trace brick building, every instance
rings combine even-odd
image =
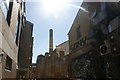
[[[82,7],[86,9],[82,10],[79,10],[77,15],[68,34],[69,40],[70,53],[69,62],[69,77],[76,78],[89,78],[93,79],[93,78],[97,79],[102,78],[116,79],[120,79],[119,77],[120,65],[118,64],[120,56],[119,55],[119,51],[120,45],[118,41],[119,41],[120,37],[119,32],[120,34],[119,24],[120,20],[119,15],[120,17],[120,10],[118,10],[120,7],[120,2],[111,2],[113,3],[105,2],[83,2],[81,6]],[[111,42],[112,41],[114,42]]]
[[[39,79],[44,78],[48,79],[51,78],[49,79],[62,78],[67,78],[68,76],[67,62],[65,61],[68,61],[64,59],[68,59],[64,56],[65,57],[58,57],[57,53],[56,52],[52,52],[50,55],[50,53],[46,53],[46,55],[45,56],[41,55],[38,56],[37,61],[37,78]]]
[[[30,67],[32,64],[32,59],[33,51],[32,53],[33,49],[33,39],[32,35],[33,31],[33,24],[30,22],[26,20],[25,22],[25,26],[23,28],[21,32],[20,43],[19,51],[18,56],[18,77],[27,78],[29,78]]]

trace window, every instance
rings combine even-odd
[[[92,14],[92,18],[95,18],[97,15],[97,11],[95,10]]]
[[[2,63],[2,60],[4,52],[0,51],[1,52],[0,55],[0,63]]]
[[[10,26],[10,22],[12,13],[13,4],[12,0],[10,3],[9,1],[9,9],[7,13],[7,21],[9,26]]]
[[[112,26],[110,25],[109,24],[108,29],[109,33],[112,32]]]
[[[22,10],[22,1],[20,4]]]
[[[63,51],[59,51],[60,56],[64,56],[65,54],[65,52]]]
[[[72,52],[74,48],[74,46],[72,44],[70,47],[70,51]]]
[[[12,60],[8,55],[6,58],[6,64],[5,69],[12,70]]]
[[[77,39],[79,39],[81,36],[80,25],[76,30],[77,35]]]
[[[20,19],[20,10],[18,13],[18,18],[16,24],[16,33],[15,40],[17,46],[18,44],[19,32]]]

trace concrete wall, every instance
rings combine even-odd
[[[4,54],[3,55],[2,60],[2,64],[1,63],[0,66],[2,65],[2,74],[2,78],[16,78],[16,70],[18,66],[17,64],[18,52],[18,47],[15,42],[16,30],[16,24],[18,16],[18,10],[20,10],[20,15],[21,13],[21,11],[20,4],[15,1],[13,5],[11,19],[10,26],[8,25],[2,10],[0,5],[0,18],[1,16],[0,21],[0,36],[1,42],[0,40],[1,45],[0,43],[0,48]],[[11,71],[5,69],[6,60],[6,56],[9,56],[12,60],[12,70],[9,70]],[[21,24],[20,22],[20,27],[19,27],[21,30]],[[18,36],[20,36],[19,34]]]

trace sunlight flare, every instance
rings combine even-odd
[[[43,0],[43,5],[44,9],[48,12],[55,12],[59,11],[63,9],[66,3],[66,1],[64,0]]]

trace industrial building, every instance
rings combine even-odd
[[[27,78],[31,77],[29,75],[30,70],[30,66],[32,66],[32,62],[33,48],[33,39],[35,38],[32,37],[33,29],[33,24],[30,22],[26,20],[25,26],[24,27],[21,32],[20,41],[20,43],[18,55],[18,77]],[[24,64],[26,65],[23,65]]]
[[[50,55],[50,53],[46,53],[45,56],[41,55],[38,56],[37,61],[37,65],[36,69],[37,75],[37,79],[55,79],[64,78],[68,78],[68,69],[67,66],[68,68],[67,64],[66,60],[67,62],[66,58],[67,59],[64,55],[64,57],[59,57],[55,54],[58,54],[56,52],[52,52]]]
[[[120,59],[120,53],[119,55],[120,45],[119,43],[120,39],[120,23],[119,25],[120,19],[120,10],[118,10],[120,7],[120,2],[110,2],[112,3],[106,2],[83,2],[81,6],[81,7],[85,9],[82,10],[82,9],[79,10],[77,15],[74,21],[68,34],[69,40],[70,55],[69,58],[69,77],[71,78],[75,78],[94,79],[120,79],[119,75],[120,73],[120,67],[119,63]]]
[[[53,79],[64,78],[68,78],[68,63],[67,65],[68,61],[68,56],[67,56],[69,53],[69,45],[68,41],[65,42],[57,46],[56,47],[53,51],[53,31],[54,30],[50,29],[49,34],[49,52],[46,52],[45,55],[46,56],[40,55],[37,57],[36,67],[36,71],[37,79]]]

